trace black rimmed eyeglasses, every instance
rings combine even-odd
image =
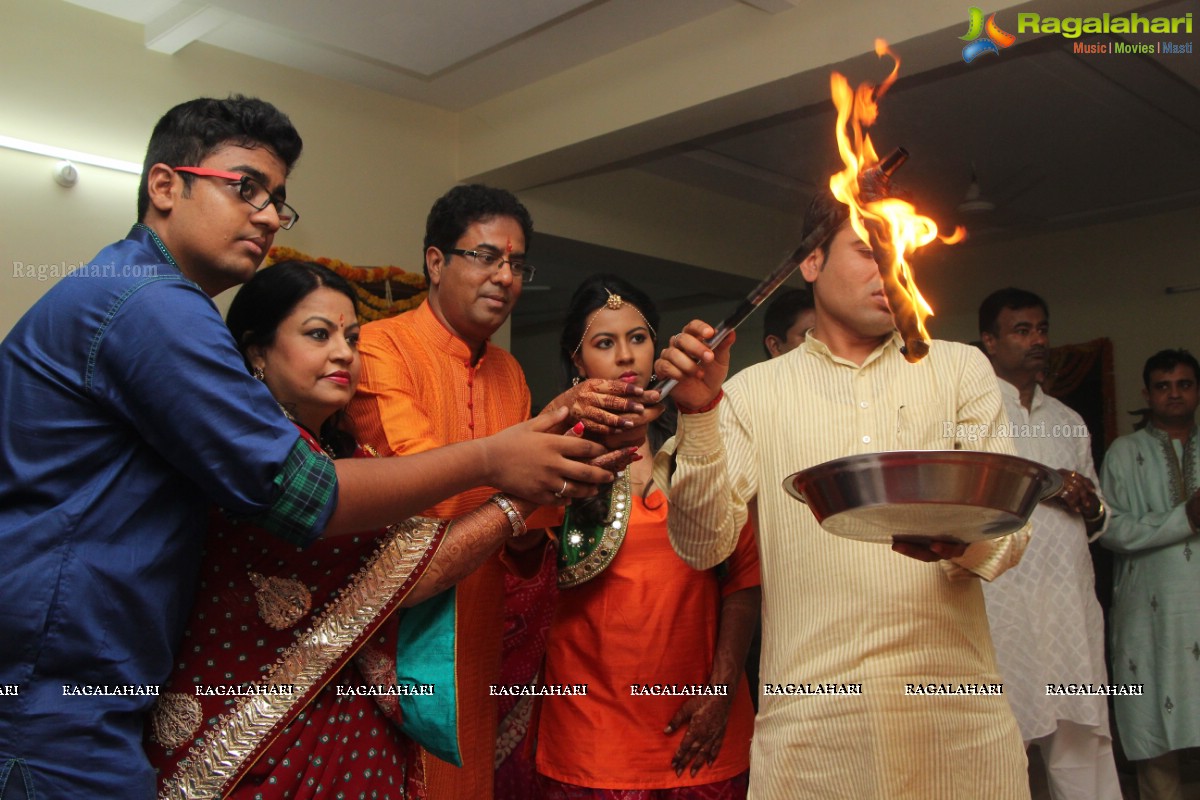
[[[486,250],[469,250],[453,248],[443,252],[470,258],[480,267],[492,271],[497,271],[505,262],[510,266],[514,281],[522,283],[532,282],[536,270],[521,259],[504,258],[497,252]]]
[[[269,204],[275,208],[281,229],[290,230],[298,220],[299,216],[295,209],[281,199],[273,196],[266,187],[253,178],[241,173],[198,167],[173,167],[178,172],[227,180],[237,185],[240,198],[257,210],[264,210]]]

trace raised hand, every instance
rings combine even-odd
[[[601,486],[613,481],[613,473],[607,467],[610,461],[601,461],[601,467],[588,462],[607,456],[611,460],[617,460],[600,444],[575,436],[559,435],[567,418],[567,407],[559,407],[483,440],[488,484],[510,494],[527,499],[541,505],[549,505],[567,499],[594,496]]]
[[[892,547],[893,551],[926,563],[930,563],[963,556],[969,544],[958,542],[939,541],[935,540],[924,544],[911,541],[894,541]]]
[[[642,389],[632,382],[620,379],[587,379],[561,394],[547,405],[546,411],[566,406],[569,410],[569,419],[582,423],[584,433],[587,437],[600,442],[613,452],[639,446],[645,439],[647,426],[663,412],[663,407],[658,405],[659,395],[657,391]]]
[[[1100,501],[1094,484],[1088,477],[1072,470],[1060,469],[1059,473],[1063,479],[1063,488],[1055,498],[1059,502],[1072,512],[1080,514],[1087,518],[1094,517],[1100,510]]]
[[[655,372],[662,380],[673,379],[679,382],[671,395],[682,410],[706,407],[715,400],[729,369],[729,350],[736,338],[736,334],[730,334],[714,351],[706,346],[705,341],[715,335],[715,328],[700,320],[694,320],[686,325],[682,332],[671,337],[669,344],[655,363]]]
[[[585,380],[565,391],[549,403],[543,413],[563,407],[569,408],[569,418],[583,423],[585,430],[593,439],[634,428],[643,423],[641,418],[647,411],[646,406],[658,402],[658,393],[644,390],[631,381],[598,379]]]

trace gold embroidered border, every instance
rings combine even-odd
[[[203,800],[222,797],[265,749],[272,731],[309,703],[334,675],[333,667],[350,656],[382,620],[385,611],[395,608],[415,582],[417,568],[428,564],[447,524],[441,520],[417,517],[396,526],[371,560],[360,569],[347,587],[280,658],[259,685],[290,685],[296,688],[290,693],[250,695],[239,699],[231,712],[223,715],[177,766],[176,774],[163,782],[160,800]]]
[[[1197,431],[1194,427],[1192,433],[1182,448],[1182,465],[1179,458],[1176,454],[1170,436],[1150,423],[1145,429],[1157,442],[1163,454],[1165,464],[1170,474],[1169,487],[1170,500],[1173,505],[1181,504],[1190,496],[1195,479],[1194,470],[1198,460],[1196,456]]]
[[[631,471],[627,468],[619,474],[613,488],[609,511],[598,534],[600,541],[592,543],[586,541],[588,531],[571,526],[560,538],[560,549],[565,551],[571,548],[586,550],[586,546],[592,546],[576,563],[560,567],[558,573],[558,588],[572,588],[590,580],[602,572],[610,565],[624,541],[632,511]]]

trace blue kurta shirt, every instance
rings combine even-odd
[[[123,240],[101,251],[92,263],[60,281],[19,321],[0,347],[0,539],[0,798],[29,781],[39,797],[153,798],[154,778],[141,746],[143,716],[156,699],[153,693],[166,678],[192,602],[209,502],[237,515],[270,515],[295,481],[297,434],[263,384],[249,377],[234,341],[209,296],[181,274],[155,234],[140,224]],[[337,495],[328,487],[316,493],[306,524],[312,536],[325,525]],[[311,480],[311,467],[297,470]],[[97,691],[133,692],[98,696]]]

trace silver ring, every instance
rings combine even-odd
[[[555,498],[563,499],[568,487],[568,482],[564,478],[563,486],[558,492],[554,493]]]

